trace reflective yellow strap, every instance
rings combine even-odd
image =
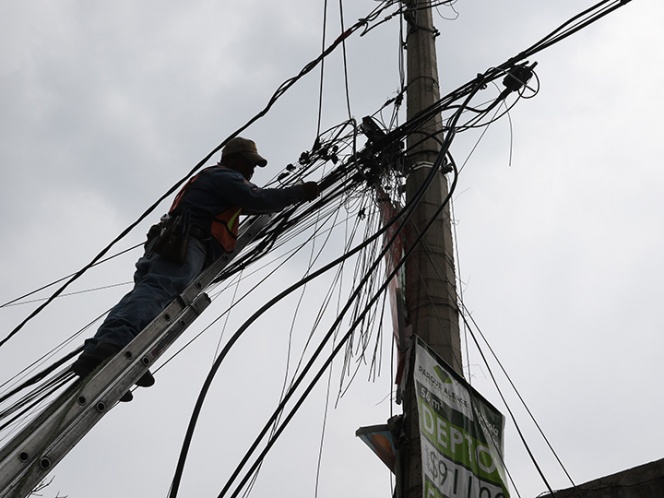
[[[238,208],[235,213],[228,221],[228,226],[230,230],[235,222],[236,223],[241,213],[242,209],[240,208]]]

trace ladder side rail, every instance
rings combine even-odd
[[[60,417],[58,410],[76,393],[77,397],[82,387],[79,381],[70,386],[13,438],[0,451],[0,489],[2,489],[5,465],[8,455],[13,454],[18,446],[25,445],[29,439],[34,439],[39,432],[41,426],[49,424],[49,419]],[[129,347],[123,349],[117,356],[134,356],[134,352],[145,348],[141,346],[151,334],[151,329],[162,329],[165,334],[173,324],[178,322],[182,313],[185,309],[184,300],[176,299],[169,304],[158,317],[149,324]],[[164,335],[159,333],[158,337]],[[141,373],[146,369],[141,369]],[[99,375],[95,372],[94,376]]]
[[[242,226],[237,238],[235,248],[232,252],[223,254],[204,271],[190,286],[185,292],[184,295],[191,289],[198,288],[205,289],[216,280],[218,276],[232,260],[238,254],[258,236],[269,224],[274,217],[274,214],[264,214],[252,219],[246,226]]]
[[[119,399],[148,369],[202,312],[209,305],[210,300],[203,290],[213,282],[234,257],[253,241],[270,222],[274,215],[267,214],[257,217],[240,230],[234,251],[223,255],[214,262],[156,317],[135,339],[85,382],[74,384],[46,408],[39,416],[8,443],[0,452],[0,498],[26,496],[103,416],[117,403]]]
[[[141,357],[135,354],[137,350],[128,345],[97,372],[73,386],[74,390],[67,390],[67,397],[61,397],[52,405],[53,409],[49,414],[32,433],[22,434],[22,440],[4,460],[0,468],[0,497],[18,497],[27,495],[107,412],[116,405],[119,400],[133,385],[147,369]],[[173,341],[186,329],[209,303],[209,298],[203,292],[195,302],[187,306],[179,313],[177,309],[178,303],[174,303],[167,308],[177,317],[165,330]],[[164,328],[163,324],[153,322],[154,328]],[[25,489],[24,495],[18,491]],[[146,326],[145,332],[150,332]]]
[[[269,223],[274,215],[263,215],[253,220],[238,236],[235,249],[231,252],[223,254],[203,271],[174,302],[181,302],[184,306],[194,302],[197,298],[217,277],[240,252],[256,238]],[[143,366],[138,372],[137,380],[163,353],[176,339],[179,334],[172,337],[170,328],[152,327],[152,322],[119,354],[128,353],[134,356],[140,356]],[[168,306],[153,322],[168,322],[175,315],[169,312]]]

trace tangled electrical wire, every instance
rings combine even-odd
[[[453,91],[403,124],[392,128],[379,124],[376,118],[382,109],[358,123],[351,119],[320,134],[311,149],[302,153],[297,161],[273,180],[272,185],[290,185],[304,178],[320,177],[321,197],[313,203],[288,208],[278,214],[256,240],[224,269],[217,279],[217,283],[227,281],[269,253],[277,250],[324,219],[332,219],[336,211],[353,197],[365,199],[378,188],[387,193],[394,203],[404,206],[393,219],[366,236],[364,241],[280,293],[258,310],[232,336],[216,360],[204,384],[189,425],[169,494],[171,498],[177,496],[189,448],[202,406],[213,379],[231,348],[254,321],[279,301],[321,275],[359,254],[366,254],[356,270],[357,276],[353,290],[334,323],[324,335],[312,356],[289,387],[278,406],[220,493],[220,497],[227,495],[243,471],[244,475],[231,494],[234,498],[244,487],[334,358],[358,336],[367,337],[377,321],[367,319],[386,290],[389,282],[399,270],[430,226],[421,227],[418,238],[390,273],[381,278],[376,278],[380,266],[396,235],[379,246],[389,228],[398,227],[396,233],[402,230],[435,175],[440,174],[445,160],[451,166],[454,176],[448,196],[437,209],[442,212],[454,190],[458,174],[449,148],[457,133],[491,124],[511,109],[520,98],[528,98],[538,91],[528,86],[537,64],[528,62],[529,58],[629,2],[624,0],[604,0],[565,23],[546,37],[506,62],[489,70]],[[352,34],[363,29],[362,36],[382,22],[376,19],[395,1],[386,1],[346,31],[297,75],[283,83],[274,94],[264,109],[215,148],[178,182],[87,265],[75,274],[42,305],[0,342],[0,348],[32,318],[64,291],[66,287],[101,260],[113,246],[150,214],[162,201],[173,193],[231,139],[266,114],[280,97]],[[0,430],[10,426],[72,379],[65,370],[55,372],[79,351],[75,351],[0,395],[0,406],[24,390],[36,386],[32,391],[0,412]],[[403,178],[409,173],[403,167],[403,159],[418,142],[411,139],[406,147],[406,139],[417,135],[425,123],[437,115],[445,116],[443,128],[434,137],[442,146],[426,180],[413,198],[406,202],[403,196]],[[325,347],[338,330],[342,319],[350,314],[351,327],[339,339],[280,424],[276,424],[322,354]],[[471,103],[477,96],[500,79],[505,88],[479,105]],[[250,467],[245,468],[271,427],[275,428]],[[357,145],[360,135],[369,139],[363,148]],[[502,104],[506,107],[500,115],[490,114]],[[358,214],[371,204],[357,203]],[[397,9],[389,18],[404,12]],[[431,138],[426,132],[419,140]]]
[[[418,244],[447,204],[456,186],[456,175],[447,197],[442,202],[427,225],[422,228],[418,237],[389,274],[382,279],[375,289],[368,290],[364,288],[376,271],[386,253],[407,222],[432,181],[440,173],[443,159],[447,156],[454,132],[454,121],[458,121],[460,112],[452,119],[453,123],[434,164],[425,181],[416,194],[394,218],[387,223],[371,237],[344,255],[285,290],[251,316],[229,341],[210,371],[195,407],[183,446],[169,494],[169,498],[175,498],[177,495],[187,455],[202,405],[213,379],[231,347],[250,325],[268,309],[289,294],[374,242],[391,228],[393,224],[398,224],[398,228],[366,269],[361,278],[332,327],[327,332],[309,361],[280,403],[220,493],[219,498],[224,497],[261,441],[279,416],[332,336],[334,331],[357,298],[364,291],[369,297],[362,309],[354,317],[348,331],[338,341],[332,352],[326,359],[282,423],[272,435],[255,461],[249,468],[231,496],[236,497],[261,463],[269,450],[276,441],[336,356],[352,337],[356,329],[385,291],[390,281],[399,271]]]
[[[439,173],[443,158],[448,154],[451,142],[457,132],[486,125],[500,117],[493,116],[486,122],[489,112],[505,101],[512,92],[519,92],[519,97],[524,97],[522,91],[534,73],[535,63],[530,64],[525,59],[577,31],[624,4],[606,1],[598,4],[599,11],[595,13],[589,9],[561,27],[546,38],[502,65],[492,69],[451,93],[400,127],[380,134],[378,139],[361,151],[352,153],[353,160],[336,170],[349,175],[349,165],[365,164],[369,157],[373,160],[373,165],[384,166],[383,152],[389,144],[401,143],[408,136],[416,132],[420,126],[439,113],[453,112],[442,132],[446,134],[442,141],[443,145],[429,176],[416,196],[391,222],[375,233],[376,237],[382,234],[399,219],[402,227],[411,212],[410,208],[418,202],[434,175]],[[369,311],[409,255],[408,251],[393,271],[380,283],[353,322],[352,326],[339,342],[279,427],[272,434],[262,450],[240,480],[231,496],[237,496],[263,461],[267,453],[305,399],[322,374],[352,335],[355,327]],[[262,440],[280,416],[289,400],[332,333],[330,329],[315,354],[280,403],[219,494],[220,498],[226,496]],[[224,349],[207,378],[194,410],[183,446],[169,494],[170,498],[177,496],[187,454],[199,413],[212,380],[229,350]],[[501,77],[505,88],[499,96],[483,107],[472,107],[470,101],[478,91]],[[239,329],[228,344],[228,349],[254,320],[277,301],[329,267],[325,267],[303,281],[286,290],[259,310]],[[358,173],[369,185],[377,179],[384,181],[386,171],[394,172],[392,160],[390,167],[379,170],[358,168]],[[385,248],[369,266],[356,290],[360,288],[376,270],[376,266],[385,253]],[[337,153],[338,145],[327,142],[320,149]],[[467,112],[474,115],[464,123],[459,124],[461,116]],[[438,208],[439,214],[449,201],[449,195]],[[455,175],[450,194],[454,191],[457,175]],[[425,234],[429,227],[421,229],[420,238]],[[388,191],[399,192],[399,189],[387,188]],[[370,237],[365,243],[372,243],[375,239]],[[505,114],[516,102],[506,107]],[[344,308],[341,317],[348,308]],[[390,247],[391,241],[385,245]]]

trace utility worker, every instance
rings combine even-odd
[[[72,366],[73,372],[81,377],[87,376],[103,362],[120,351],[198,276],[207,263],[213,261],[224,252],[233,251],[241,213],[250,214],[277,212],[290,205],[315,199],[319,194],[319,187],[314,181],[279,189],[261,189],[250,182],[256,166],[265,167],[268,161],[258,153],[256,145],[252,140],[237,137],[228,141],[222,151],[221,159],[217,165],[205,169],[191,179],[176,196],[168,215],[149,232],[144,255],[137,261],[133,289],[112,309],[94,337],[86,340],[83,352]],[[149,371],[136,382],[138,386],[148,387],[155,383]],[[130,391],[121,399],[128,402],[131,398]],[[178,240],[178,229],[181,235]]]

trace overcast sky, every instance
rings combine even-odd
[[[664,457],[660,380],[664,375],[661,300],[664,290],[662,125],[664,61],[664,4],[659,0],[637,0],[536,57],[540,91],[534,99],[521,101],[509,116],[492,125],[472,154],[480,133],[459,136],[450,149],[462,170],[454,201],[459,274],[465,303],[575,482],[580,483]],[[324,2],[259,0],[236,2],[189,1],[97,2],[36,0],[32,2],[5,2],[0,9],[0,148],[1,304],[81,268],[219,143],[265,106],[275,89],[320,53]],[[111,411],[53,472],[55,480],[44,496],[67,495],[71,498],[166,495],[190,412],[221,337],[219,324],[158,373],[155,387],[135,392],[136,400]],[[182,496],[215,496],[279,399],[294,301],[257,324],[221,370],[202,419],[183,482]],[[439,9],[435,18],[442,94],[525,49],[593,2],[574,0],[477,0]],[[335,408],[341,363],[333,370],[317,496],[389,497],[390,473],[353,434],[359,426],[383,423],[390,415],[390,344],[385,339],[381,375],[374,382],[366,365]],[[327,387],[324,381],[269,456],[253,494],[309,497],[314,494]],[[243,135],[254,138],[271,164],[253,179],[264,183],[311,146],[317,132],[319,71],[312,72]],[[62,298],[0,350],[0,379],[4,380],[57,345],[114,304],[128,289],[127,285]],[[346,43],[351,114],[358,119],[377,110],[399,90],[399,24],[395,18],[362,37],[355,35]],[[552,487],[564,489],[570,485],[502,377],[498,381]],[[322,126],[324,130],[348,118],[340,51],[326,62]],[[522,497],[534,497],[545,489],[507,418],[506,462]],[[128,282],[137,251],[88,274],[73,290],[81,291]],[[478,390],[508,415],[480,357],[473,348],[465,359],[466,373]],[[281,288],[261,288],[226,324],[227,335]],[[34,303],[0,309],[3,337],[33,309]],[[346,28],[378,5],[373,0],[354,0],[343,5]],[[303,347],[313,319],[306,316],[293,328],[293,352]],[[167,209],[168,201],[117,248],[140,243],[148,226]],[[328,43],[340,33],[338,3],[328,11]],[[230,292],[216,300],[203,321],[209,323],[229,305]],[[288,266],[284,282],[300,279],[304,267]],[[80,345],[85,333],[67,347]],[[189,337],[204,327],[196,324]]]

